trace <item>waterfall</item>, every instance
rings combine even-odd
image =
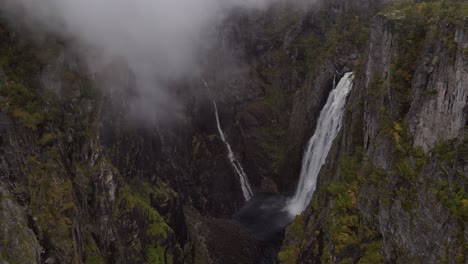
[[[236,173],[239,177],[239,182],[240,180],[241,187],[245,200],[247,201],[251,199],[253,195],[253,193],[249,183],[248,178],[240,162],[236,159],[232,150],[231,147],[227,141],[223,131],[221,127],[218,111],[217,106],[215,101],[213,101],[215,112],[217,124],[218,131],[220,136],[222,140],[225,144],[228,151],[228,157]]]
[[[286,209],[292,215],[298,215],[305,209],[310,202],[315,191],[317,178],[320,171],[325,162],[333,142],[340,130],[342,125],[342,119],[344,112],[346,103],[346,99],[352,87],[353,73],[346,73],[343,78],[339,81],[338,85],[332,90],[325,105],[320,114],[315,132],[308,144],[303,159],[299,182],[294,196],[288,202]]]

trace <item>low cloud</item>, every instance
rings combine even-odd
[[[80,54],[90,64],[91,68],[101,69],[116,58],[123,58],[134,76],[138,96],[136,109],[143,107],[152,114],[154,118],[158,118],[157,112],[175,104],[167,92],[166,83],[172,80],[194,76],[200,71],[198,62],[200,57],[204,56],[214,42],[216,35],[215,30],[230,11],[235,8],[256,9],[265,7],[272,1],[264,0],[40,0],[3,0],[0,4],[1,11],[14,23],[24,23],[29,27],[43,30],[55,34],[72,42],[74,47],[80,47]],[[83,51],[85,47],[99,52],[99,56]]]

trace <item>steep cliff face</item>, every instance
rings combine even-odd
[[[415,263],[466,263],[467,235],[467,190],[465,140],[467,75],[466,38],[466,3],[441,1],[416,3],[408,2],[396,4],[373,18],[367,50],[355,68],[356,77],[353,90],[349,100],[342,133],[337,139],[320,176],[318,191],[309,207],[287,230],[287,234],[279,260],[285,263],[375,263],[384,262]]]
[[[112,262],[144,262],[183,261],[190,250],[184,249],[187,239],[182,227],[180,199],[163,177],[151,177],[136,164],[137,160],[120,163],[117,157],[123,152],[132,156],[147,151],[141,147],[141,137],[121,143],[125,138],[119,135],[118,139],[112,138],[109,131],[116,131],[116,127],[108,126],[109,118],[105,105],[106,99],[90,83],[89,76],[84,76],[82,71],[74,67],[74,58],[69,54],[48,50],[50,43],[39,47],[22,37],[8,31],[2,31],[2,84],[1,107],[9,116],[2,113],[1,140],[1,165],[0,170],[2,215],[0,225],[2,231],[0,259],[9,263],[101,263],[105,260]],[[63,89],[57,92],[44,87],[43,72],[63,55],[65,59],[57,75]],[[161,150],[155,154],[159,157],[172,154]],[[109,140],[116,144],[114,149],[107,144]],[[175,234],[174,228],[180,228],[181,233]],[[118,119],[113,119],[114,124],[120,124]],[[119,126],[119,131],[125,130],[125,126]],[[43,54],[44,49],[53,54]]]
[[[411,134],[416,135],[414,144],[420,146],[426,151],[435,147],[438,141],[443,141],[459,137],[463,131],[465,125],[466,115],[466,103],[467,71],[466,67],[467,27],[467,20],[457,25],[455,29],[450,27],[450,25],[440,25],[440,31],[449,30],[451,44],[457,47],[450,47],[451,50],[446,50],[442,42],[424,46],[423,57],[426,61],[420,64],[416,70],[413,82],[414,88],[411,95],[414,102],[408,117],[408,122],[411,126],[410,130]],[[429,91],[429,95],[423,91]]]

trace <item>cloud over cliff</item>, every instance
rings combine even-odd
[[[124,58],[135,77],[137,90],[141,97],[149,100],[148,104],[162,104],[169,100],[164,83],[168,81],[188,76],[197,71],[197,61],[209,48],[215,35],[214,30],[233,8],[261,8],[267,5],[270,1],[266,0],[78,0],[3,0],[0,4],[1,11],[5,14],[15,23],[26,23],[29,27],[38,28],[53,33],[70,40],[78,47],[91,47],[100,53],[99,60],[94,56],[88,56],[85,51],[81,53],[89,61],[99,64],[116,57]]]

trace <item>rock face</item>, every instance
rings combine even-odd
[[[466,263],[467,231],[467,213],[466,140],[465,136],[467,87],[466,26],[466,11],[459,10],[453,19],[441,17],[433,20],[419,19],[420,11],[430,18],[444,12],[446,6],[435,3],[429,4],[440,8],[421,10],[429,3],[396,4],[372,19],[368,48],[355,68],[356,78],[353,90],[348,100],[348,107],[341,136],[337,138],[319,177],[319,187],[309,208],[289,227],[278,259],[278,263],[382,263]]]
[[[1,224],[0,228],[2,236],[2,245],[5,249],[1,251],[0,259],[8,262],[37,263],[40,259],[40,255],[42,249],[33,231],[28,228],[28,221],[25,209],[15,202],[4,189],[0,189],[2,194],[1,199],[1,213],[0,220]]]
[[[424,63],[419,64],[417,69],[413,78],[413,92],[412,96],[414,103],[409,115],[408,121],[411,125],[410,130],[414,136],[415,144],[422,147],[426,151],[432,149],[438,141],[443,141],[456,138],[460,136],[465,125],[466,115],[468,75],[468,70],[464,50],[468,47],[467,20],[455,29],[454,35],[452,40],[458,47],[454,54],[448,54],[441,43],[432,43],[424,47],[423,57]]]
[[[70,54],[59,55],[58,59],[65,60],[59,76],[62,84],[60,94],[41,88],[41,73],[51,61],[42,61],[38,51],[55,48],[50,42],[44,47],[30,42],[2,27],[1,39],[2,70],[0,103],[2,112],[0,116],[0,204],[1,208],[0,225],[0,263],[104,263],[142,263],[191,262],[189,241],[183,216],[181,198],[172,190],[178,181],[168,181],[177,172],[178,166],[165,162],[177,150],[181,139],[186,154],[184,137],[171,138],[172,132],[153,129],[146,129],[134,137],[134,127],[129,126],[125,115],[119,115],[108,102],[116,102],[89,85],[90,78],[77,70]],[[165,178],[155,174],[163,174],[166,169],[174,174],[165,173]],[[186,175],[191,171],[184,169]],[[150,162],[152,158],[158,162]]]

